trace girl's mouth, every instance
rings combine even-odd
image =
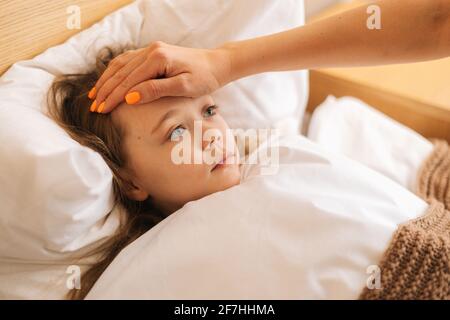
[[[231,152],[225,154],[222,160],[221,160],[215,164],[211,171],[222,168],[226,166],[234,163],[234,160],[235,154]]]

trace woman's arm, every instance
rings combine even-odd
[[[149,47],[126,53],[113,60],[89,94],[90,98],[95,99],[91,110],[105,113],[112,110],[125,99],[128,104],[139,104],[149,102],[165,96],[178,96],[195,97],[207,94],[234,80],[254,74],[271,71],[280,71],[327,67],[343,67],[400,63],[437,59],[450,56],[450,0],[382,0],[372,3],[380,8],[381,16],[381,29],[368,29],[367,24],[370,14],[366,12],[369,4],[310,24],[283,32],[247,40],[227,43],[215,49],[184,48],[159,42],[152,43]]]
[[[221,47],[231,53],[231,66],[230,77],[231,81],[246,76],[263,72],[291,70],[325,67],[343,67],[403,63],[435,59],[450,56],[450,0],[414,0],[402,1],[382,0],[374,3],[381,9],[381,29],[369,29],[366,24],[370,14],[367,13],[367,5],[300,27],[279,33],[243,41],[226,43]]]

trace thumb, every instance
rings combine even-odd
[[[162,97],[169,96],[188,96],[188,85],[185,77],[181,75],[176,76],[168,78],[153,79],[142,82],[135,86],[131,88],[128,92],[125,97],[126,102],[131,105],[135,104],[139,104],[146,103],[156,100]]]

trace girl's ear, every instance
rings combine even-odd
[[[131,199],[137,201],[144,201],[149,198],[149,194],[144,190],[134,184],[135,183],[130,182],[129,186],[125,192],[126,196]]]
[[[144,201],[149,198],[149,194],[141,187],[139,183],[135,181],[130,173],[124,170],[121,172],[122,178],[126,180],[125,186],[123,191],[128,198],[132,200],[139,201]]]

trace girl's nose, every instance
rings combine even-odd
[[[208,149],[208,148],[211,149],[217,148],[217,144],[219,144],[221,140],[221,137],[219,136],[213,135],[209,138],[211,139],[204,139],[202,140],[203,146],[203,150]]]

